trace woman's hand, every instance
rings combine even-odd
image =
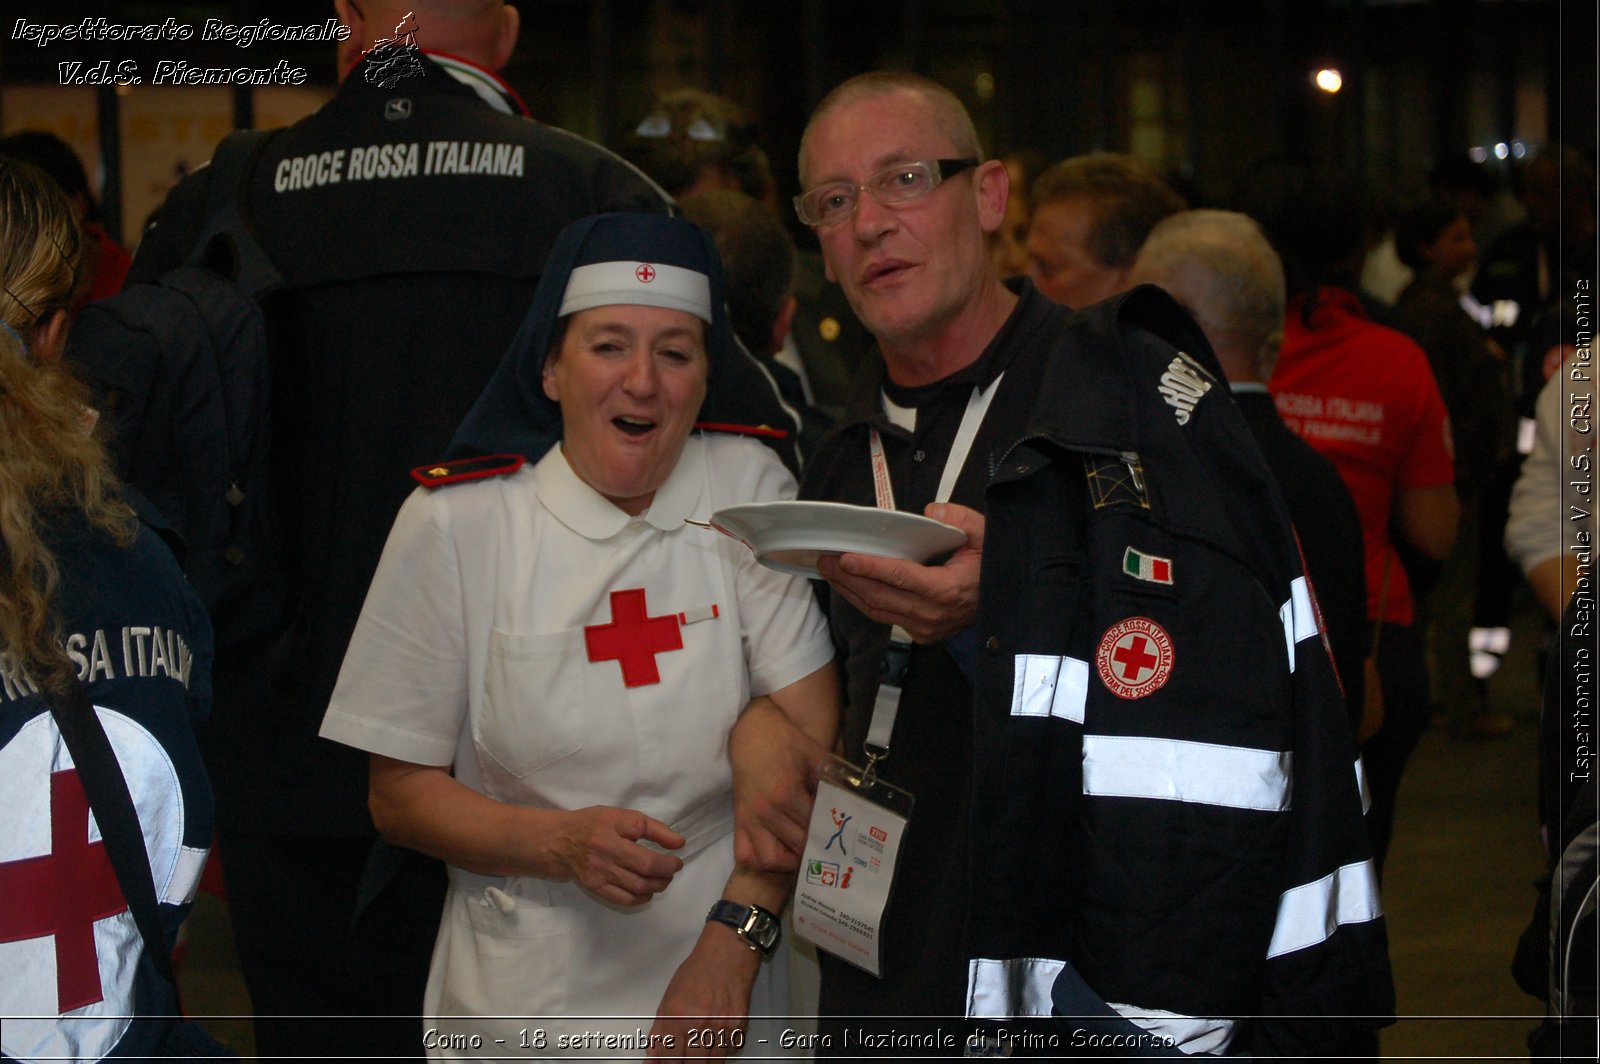
[[[372,755],[368,798],[374,822],[386,841],[440,858],[455,866],[487,876],[533,876],[559,881],[572,880],[602,899],[623,906],[636,906],[665,889],[684,862],[649,846],[677,850],[686,840],[665,824],[637,810],[600,806],[571,811],[541,809],[502,802],[477,792],[452,777],[446,767],[420,765]]]
[[[663,823],[635,810],[601,806],[593,806],[560,815],[545,843],[546,878],[573,881],[606,901],[628,907],[641,905],[666,888],[683,865],[682,859],[647,848],[640,841],[651,842],[667,850],[683,847],[685,839]]]

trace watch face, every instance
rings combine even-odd
[[[749,945],[768,957],[774,952],[781,938],[781,923],[772,913],[755,906],[742,905],[723,900],[715,904],[707,918],[727,924]]]
[[[777,920],[766,912],[753,913],[747,934],[750,940],[765,954],[770,954],[775,950],[781,935],[781,928]]]

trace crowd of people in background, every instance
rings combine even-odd
[[[800,148],[801,196],[781,204],[756,119],[736,102],[688,87],[658,93],[611,151],[533,121],[497,75],[517,40],[517,11],[499,3],[422,5],[411,137],[517,144],[529,162],[465,200],[444,177],[280,192],[268,177],[273,161],[392,136],[391,87],[367,76],[364,56],[414,5],[342,0],[341,87],[325,108],[261,143],[236,198],[285,283],[262,301],[273,355],[269,418],[288,600],[268,632],[212,639],[135,484],[117,486],[117,375],[67,342],[78,308],[194,261],[212,216],[211,168],[189,175],[128,255],[98,223],[91,185],[70,147],[37,130],[0,138],[0,369],[6,758],[68,683],[55,632],[99,705],[121,697],[117,668],[95,671],[94,636],[164,609],[194,657],[127,695],[159,738],[197,824],[210,825],[213,798],[191,765],[197,737],[212,781],[222,874],[262,1055],[417,1057],[423,1016],[518,1013],[537,982],[544,1012],[726,1011],[811,1011],[835,1037],[863,1017],[1098,1018],[1102,1035],[1143,1051],[1370,1054],[1392,1000],[1378,894],[1408,762],[1426,728],[1491,741],[1515,726],[1487,697],[1524,583],[1555,627],[1592,578],[1567,543],[1593,499],[1562,494],[1564,455],[1593,452],[1594,431],[1573,435],[1560,384],[1586,350],[1596,266],[1595,160],[1549,144],[1504,179],[1459,152],[1433,160],[1426,186],[1380,202],[1358,178],[1303,159],[1263,159],[1222,202],[1189,203],[1145,161],[1107,151],[1048,161],[1026,147],[995,160],[954,96],[924,78],[881,72],[849,80],[817,107]],[[616,797],[593,788],[601,767],[575,757],[554,786],[540,772],[597,740],[531,741],[496,715],[495,701],[578,681],[539,669],[543,601],[494,594],[553,566],[589,597],[548,606],[564,630],[591,632],[590,607],[621,618],[629,565],[682,570],[673,639],[733,632],[662,690],[691,701],[726,666],[701,762],[669,765],[670,812],[656,817],[638,767],[614,769]],[[883,976],[824,952],[796,965],[794,989],[728,966],[695,921],[726,881],[744,939],[777,911],[805,854],[818,766],[832,749],[916,793],[918,808],[886,919]],[[817,600],[732,553],[691,581],[698,498],[769,499],[799,497],[923,511],[965,531],[969,546],[931,566],[824,557]],[[1240,720],[1212,708],[1164,732],[1165,698],[1210,699],[1192,661],[1233,661],[1257,634],[1249,607],[1185,585],[1204,570],[1207,591],[1249,580],[1276,595],[1262,618],[1288,660],[1284,676],[1228,680]],[[647,370],[586,378],[589,313],[620,304],[626,329],[693,333],[687,353],[653,340]],[[1211,778],[1259,766],[1182,760],[1224,747],[1294,759],[1294,787],[1220,795]],[[90,1059],[141,1044],[110,1028],[79,1037],[7,1024],[8,1057],[65,1047]],[[658,471],[615,491],[608,431],[643,437],[662,426],[674,426]],[[181,830],[159,893],[175,930],[209,843]],[[1020,824],[1076,842],[1058,902],[1014,884],[1062,856],[1010,835]],[[171,1006],[157,972],[137,964],[106,978],[106,997],[133,1013]],[[1327,928],[1289,947],[1287,913],[1327,876],[1345,893]],[[1561,819],[1584,802],[1545,764],[1543,823],[1553,865],[1577,829]],[[796,448],[780,457],[750,439],[684,444],[694,420],[764,432],[785,421]],[[527,907],[585,903],[581,934],[535,965],[513,954],[575,931],[533,922]],[[550,529],[534,530],[488,490],[447,485],[488,476],[549,503]],[[583,290],[612,259],[657,263],[657,288]],[[710,894],[654,904],[660,937],[636,938],[632,912],[673,883],[704,882]],[[588,806],[582,830],[499,819],[506,809]],[[1162,928],[1153,877],[1191,885],[1184,926]],[[1133,424],[1145,457],[1089,461]],[[1159,795],[1121,758],[1174,760]],[[636,705],[640,680],[619,650],[614,699]],[[1177,948],[1196,932],[1219,945],[1191,972]],[[1208,841],[1146,854],[1149,833]],[[552,858],[516,833],[539,831],[568,847]],[[1374,1018],[1334,1029],[1305,1020],[1316,1013]],[[601,662],[581,634],[559,653]],[[461,712],[408,732],[438,702]],[[679,523],[647,527],[656,499]],[[633,951],[600,966],[606,938]],[[1309,665],[1326,639],[1329,683]],[[1150,648],[1152,673],[1119,663]],[[1144,722],[1116,717],[1140,698]]]

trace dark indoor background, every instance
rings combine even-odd
[[[965,99],[992,154],[1033,147],[1048,161],[1094,149],[1132,152],[1157,166],[1197,204],[1217,203],[1251,162],[1287,152],[1364,173],[1379,193],[1418,187],[1436,158],[1473,148],[1502,169],[1550,140],[1564,139],[1592,155],[1596,144],[1596,4],[1591,0],[1148,0],[785,0],[523,0],[520,44],[506,75],[540,119],[608,143],[642,112],[651,90],[693,85],[733,97],[754,112],[785,198],[795,192],[794,151],[809,108],[829,87],[853,73],[886,65],[933,75]],[[98,13],[123,22],[183,21],[314,23],[333,15],[330,0],[171,4],[8,0],[0,40],[0,85],[54,84],[61,61],[169,57],[174,46],[54,44],[44,49],[10,40],[15,18],[60,22]],[[203,66],[287,61],[308,68],[312,84],[334,85],[331,45],[266,43],[248,50],[193,40],[182,44],[182,57]],[[101,153],[113,161],[117,91],[100,90]],[[1335,96],[1317,90],[1311,75],[1323,65],[1340,69],[1345,85]],[[234,124],[254,124],[251,91],[234,91]],[[132,237],[108,194],[109,229]],[[0,112],[0,124],[15,128],[22,116]],[[114,192],[115,168],[107,167],[107,192]]]

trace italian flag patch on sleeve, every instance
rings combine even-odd
[[[1171,560],[1144,553],[1128,546],[1124,555],[1123,569],[1126,574],[1140,580],[1167,585],[1173,584]]]

